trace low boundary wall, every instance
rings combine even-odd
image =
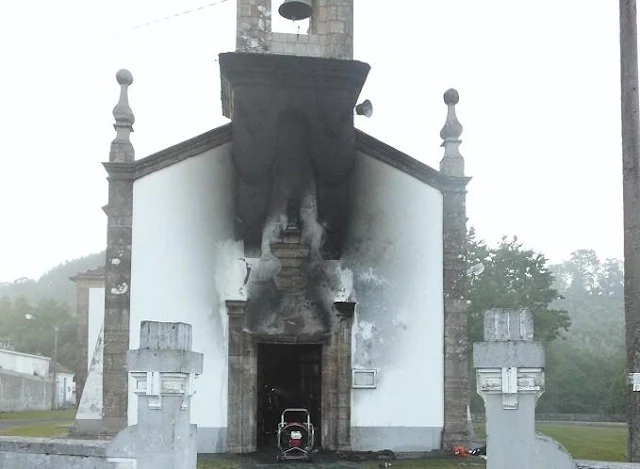
[[[53,439],[41,438],[15,437],[0,437],[0,468],[5,469],[26,469],[49,468],[82,469],[136,469],[136,461],[131,459],[108,458],[107,451],[110,441]]]
[[[17,412],[31,410],[50,410],[52,401],[51,396],[53,385],[53,381],[47,378],[12,371],[4,369],[0,369],[0,412]]]

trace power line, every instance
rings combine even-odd
[[[153,20],[146,23],[137,25],[131,28],[131,30],[141,29],[142,28],[161,23],[165,21],[170,20],[193,13],[197,13],[201,11],[221,4],[229,0],[215,0],[215,1],[187,10],[178,13]]]

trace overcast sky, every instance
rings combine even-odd
[[[468,220],[481,237],[494,244],[503,235],[517,235],[528,246],[542,252],[555,262],[566,259],[573,250],[592,247],[602,258],[622,255],[622,205],[619,89],[618,4],[610,0],[541,0],[525,2],[509,0],[355,0],[355,58],[373,66],[361,98],[373,101],[375,110],[372,119],[357,118],[357,127],[435,168],[442,156],[439,134],[447,112],[441,96],[449,86],[460,90],[459,117],[465,129],[461,148],[471,180],[468,190]],[[223,0],[211,7],[212,0],[33,0],[3,3],[0,25],[3,64],[0,76],[0,118],[3,142],[0,160],[0,282],[24,276],[36,278],[60,262],[104,249],[106,241],[106,217],[100,208],[107,203],[106,174],[100,163],[108,159],[109,145],[114,136],[112,110],[119,92],[114,76],[118,68],[129,67],[135,78],[129,94],[136,119],[133,141],[138,159],[222,124],[217,55],[235,48],[235,0]],[[160,21],[155,20],[193,9],[197,10]]]

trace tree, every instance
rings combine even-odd
[[[482,270],[475,267],[481,264],[483,268],[482,273],[475,275],[470,272],[468,285],[469,315],[469,343],[483,341],[483,320],[484,312],[492,308],[529,309],[534,316],[534,332],[537,338],[547,343],[553,341],[569,328],[570,320],[566,310],[552,308],[551,304],[560,296],[553,286],[555,279],[548,267],[546,258],[541,254],[525,248],[514,235],[511,239],[503,238],[495,248],[491,248],[483,241],[476,239],[475,232],[471,229],[468,236],[468,245],[467,262],[471,272]],[[476,411],[482,409],[484,405],[475,392],[475,373],[471,373],[471,410]]]
[[[557,286],[563,297],[552,305],[568,311],[571,319],[571,328],[561,341],[557,341],[547,348],[546,389],[538,407],[544,412],[553,412],[625,414],[619,410],[626,407],[626,398],[619,388],[621,377],[624,390],[624,364],[625,360],[624,341],[624,310],[622,288],[623,277],[621,263],[616,259],[599,260],[594,251],[585,249],[572,252],[570,259],[560,264],[551,266],[551,270],[556,274]]]
[[[71,315],[67,304],[50,299],[44,299],[33,305],[22,296],[12,301],[6,298],[0,300],[0,339],[13,345],[16,351],[38,355],[52,357],[54,349],[54,327],[58,327],[59,331],[58,336],[59,345],[58,354],[58,362],[71,369],[75,369],[75,358],[77,339],[75,318]]]
[[[483,341],[483,313],[491,308],[530,309],[534,318],[534,329],[537,339],[546,342],[554,340],[570,327],[570,320],[567,311],[560,309],[552,309],[551,304],[560,296],[553,287],[554,277],[548,267],[546,258],[542,255],[524,247],[515,236],[510,239],[504,237],[496,248],[489,248],[484,241],[477,240],[472,228],[468,238],[468,250],[467,261],[470,268],[479,264],[484,265],[484,271],[478,275],[469,275],[469,333],[471,342]]]
[[[11,299],[15,299],[22,296],[32,303],[48,298],[67,303],[75,310],[76,294],[75,285],[69,278],[81,272],[104,265],[105,259],[105,252],[103,251],[61,263],[44,274],[37,280],[25,278],[18,279],[12,282],[0,282],[0,297],[7,297]]]

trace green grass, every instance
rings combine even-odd
[[[37,420],[41,419],[73,420],[76,412],[75,409],[65,409],[67,410],[43,411],[8,412],[0,412],[0,420],[6,420],[10,419],[15,420]]]
[[[239,459],[234,457],[223,455],[218,456],[216,455],[199,455],[198,460],[197,469],[238,469],[239,465]]]
[[[459,458],[433,459],[422,459],[400,460],[392,462],[392,469],[459,469],[462,467],[470,467],[485,468],[485,462],[483,459],[475,457],[461,457]],[[363,465],[363,469],[379,469],[379,462],[368,462]]]
[[[12,436],[35,437],[51,438],[58,437],[66,437],[69,432],[68,427],[74,422],[71,421],[67,422],[54,422],[38,425],[24,425],[11,428],[6,430],[0,431],[0,436]]]
[[[605,461],[626,461],[627,428],[624,426],[565,423],[545,423],[536,423],[536,430],[554,439],[560,443],[567,449],[574,459],[587,459]],[[475,427],[477,438],[485,439],[485,429],[484,424],[480,424]]]
[[[582,425],[555,423],[540,423],[536,425],[538,431],[553,438],[559,442],[570,452],[574,459],[588,459],[606,461],[626,461],[627,430],[625,426],[612,426]]]

